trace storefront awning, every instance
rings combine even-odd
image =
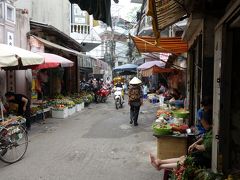
[[[155,66],[151,67],[151,68],[140,71],[140,73],[141,73],[143,77],[148,77],[155,74],[166,73],[173,72],[174,70],[175,69],[167,68],[163,68],[156,66]]]
[[[132,38],[137,48],[140,53],[151,53],[156,52],[167,53],[171,53],[177,55],[187,52],[188,48],[188,47],[187,43],[183,41],[180,37],[173,37],[163,38],[157,39],[153,37],[145,36],[140,37],[136,36],[132,36]]]
[[[187,17],[187,12],[184,6],[184,0],[164,0],[166,1],[160,0],[148,0],[147,3],[147,14],[148,16],[152,16],[153,20],[152,22],[153,24],[153,29],[156,37],[159,38],[160,36],[160,31],[164,30],[167,27]]]
[[[85,55],[77,51],[67,48],[64,47],[59,45],[46,40],[36,36],[32,35],[31,37],[30,35],[30,40],[33,44],[34,43],[33,41],[34,39],[39,41],[45,45],[46,46],[51,48],[55,48],[71,54],[76,55],[85,56]]]

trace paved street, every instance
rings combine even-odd
[[[162,173],[154,170],[149,163],[148,156],[149,152],[156,152],[156,145],[155,138],[152,136],[151,125],[154,120],[155,109],[153,106],[145,104],[141,111],[138,127],[129,126],[129,108],[127,104],[123,109],[116,110],[113,101],[109,100],[104,104],[92,104],[83,111],[75,114],[71,117],[63,120],[59,119],[47,119],[45,124],[39,124],[35,123],[30,134],[30,141],[28,150],[24,159],[17,163],[12,165],[6,165],[0,161],[0,179],[3,180],[161,180]]]

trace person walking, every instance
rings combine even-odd
[[[136,77],[134,77],[129,83],[130,85],[128,93],[129,98],[129,102],[128,103],[130,106],[130,124],[133,124],[134,122],[134,126],[138,126],[138,117],[140,109],[140,107],[143,103],[143,98],[141,86],[142,81],[140,80]]]
[[[25,119],[26,117],[26,126],[27,130],[30,130],[31,129],[30,114],[30,102],[28,98],[24,95],[20,94],[16,94],[13,92],[7,92],[5,95],[6,98],[9,103],[13,103],[18,105],[18,110],[17,114],[23,116]]]

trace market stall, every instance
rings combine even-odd
[[[157,119],[156,119],[155,123],[153,123],[152,127],[153,131],[153,135],[157,138],[157,157],[161,159],[164,159],[178,157],[187,154],[187,150],[189,138],[188,139],[189,131],[190,130],[187,124],[188,123],[188,119],[189,113],[188,111],[182,108],[177,108],[168,104],[162,104],[159,108],[156,114]]]

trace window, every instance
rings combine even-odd
[[[3,9],[3,2],[0,2],[0,19],[4,18],[3,17],[4,10]]]
[[[5,9],[5,16],[6,20],[10,22],[15,23],[15,8],[12,6],[8,4],[6,4]]]

